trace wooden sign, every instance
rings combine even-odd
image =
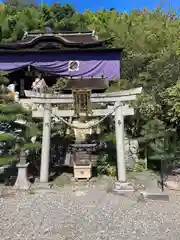
[[[91,115],[92,110],[91,105],[91,90],[73,90],[72,93],[73,93],[74,101],[74,107],[75,115],[78,116],[79,116],[79,114],[83,112],[84,114],[85,112],[87,117],[90,113]]]

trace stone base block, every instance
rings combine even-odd
[[[163,193],[159,192],[141,192],[141,196],[145,197],[144,198],[144,199],[155,200],[165,201],[169,201],[169,195],[165,193],[161,192]]]
[[[115,182],[115,183],[114,187],[113,192],[119,195],[124,195],[130,193],[134,193],[135,189],[134,191],[134,188],[131,183],[125,182]]]
[[[37,184],[37,182],[33,184],[32,187],[34,189],[50,189],[54,186],[53,185],[52,183],[44,183],[38,182]]]

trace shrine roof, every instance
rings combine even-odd
[[[92,77],[88,78],[76,78],[78,79],[73,78],[68,80],[66,85],[63,90],[66,91],[87,89],[94,90],[104,90],[108,88],[109,84],[109,82],[107,78],[105,78],[102,76],[103,77],[95,78]]]
[[[62,50],[68,49],[66,50],[73,49],[78,49],[91,48],[89,49],[98,48],[106,48],[108,44],[112,41],[112,38],[101,40],[98,39],[97,35],[95,35],[94,31],[91,31],[87,32],[69,32],[51,33],[53,32],[47,33],[40,33],[42,32],[35,33],[25,33],[24,36],[21,41],[12,42],[1,44],[0,45],[0,51],[5,50],[3,51],[12,50],[29,50],[27,49],[36,50],[43,50],[58,49]]]

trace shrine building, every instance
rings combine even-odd
[[[67,80],[64,89],[64,93],[69,93],[73,89],[91,89],[92,92],[104,92],[109,85],[109,82],[120,78],[120,60],[122,49],[113,48],[107,47],[111,45],[112,39],[105,39],[101,40],[95,35],[94,31],[84,32],[67,32],[53,33],[50,31],[45,31],[45,33],[25,33],[21,41],[0,44],[0,71],[7,72],[10,83],[16,82],[16,90],[19,94],[19,98],[25,98],[24,90],[30,90],[33,82],[39,73],[42,73],[44,79],[47,85],[50,87],[55,84],[58,78],[63,78]]]

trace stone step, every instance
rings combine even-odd
[[[94,157],[87,155],[89,154],[85,155],[76,155],[76,157],[81,158],[86,158],[90,159],[90,158],[94,160],[98,160],[98,159],[97,155],[96,157],[92,156]]]
[[[87,154],[76,154],[76,156],[82,157],[86,156],[84,157],[89,157],[91,155]]]
[[[156,191],[143,191],[145,192],[141,192],[141,196],[145,199],[153,200],[168,201],[169,201],[169,195],[167,193]]]
[[[76,156],[76,159],[80,159],[84,160],[82,159],[90,160],[90,158],[85,156],[84,158],[84,156],[82,157]]]
[[[76,155],[91,155],[85,152],[76,152]]]
[[[80,158],[82,157],[76,157],[76,159],[83,160],[88,160],[89,162],[90,158],[84,157]]]
[[[89,154],[76,154],[76,157],[88,157],[89,158],[90,157]]]
[[[88,155],[76,155],[76,158],[83,159],[90,159],[90,156]]]
[[[120,190],[125,190],[123,189],[128,190],[132,190],[133,188],[131,183],[127,182],[122,182],[124,183],[120,182],[116,181],[118,182],[115,182],[114,187],[117,191]]]

